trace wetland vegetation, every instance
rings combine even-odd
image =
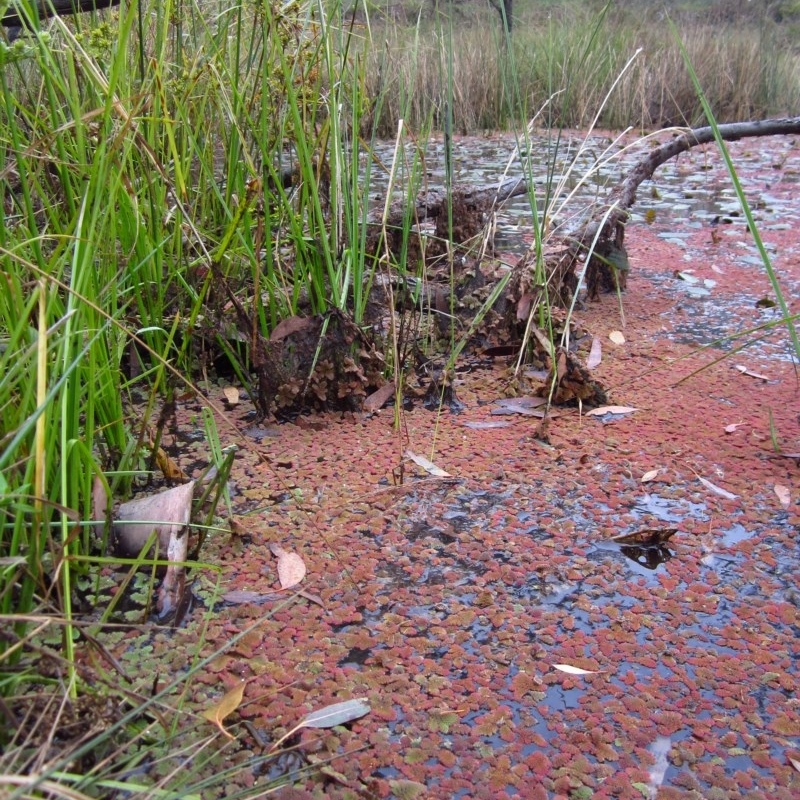
[[[237,441],[250,470],[268,475],[299,526],[316,524],[297,479],[279,477],[293,458],[254,447],[236,413],[239,397],[218,395],[219,381],[237,384],[255,403],[261,423],[312,409],[359,410],[374,391],[392,384],[399,424],[404,391],[435,353],[442,361],[426,379],[440,395],[448,388],[457,355],[466,350],[499,294],[452,268],[457,259],[480,260],[483,236],[463,250],[451,246],[463,210],[448,204],[434,231],[418,231],[415,199],[435,171],[445,192],[455,189],[452,161],[460,136],[509,131],[515,140],[506,157],[523,164],[533,130],[543,131],[549,145],[545,182],[530,182],[531,247],[541,256],[552,232],[546,219],[569,154],[560,149],[561,128],[653,129],[702,123],[707,119],[690,66],[717,122],[799,114],[800,54],[795,46],[800,11],[790,2],[672,3],[666,11],[645,3],[514,3],[512,33],[495,7],[478,3],[351,5],[305,2],[132,2],[96,15],[36,21],[35,4],[15,0],[31,30],[0,44],[0,200],[0,717],[0,792],[10,797],[252,797],[314,771],[336,785],[340,775],[323,759],[293,762],[291,743],[278,765],[259,728],[249,745],[229,744],[222,726],[243,700],[231,673],[216,681],[234,651],[247,660],[265,618],[278,633],[292,617],[284,599],[242,629],[221,620],[221,587],[207,578],[189,636],[179,647],[148,615],[153,592],[170,562],[150,555],[151,540],[127,561],[108,553],[113,505],[182,478],[162,448],[182,403],[195,404],[181,419],[209,463],[225,468],[224,443]],[[193,533],[192,574],[218,575],[231,549],[245,559],[250,534],[231,530],[223,480]],[[253,707],[281,717],[284,734],[296,694],[286,694],[279,708],[260,696]],[[441,295],[424,290],[431,260],[443,278]],[[396,796],[415,796],[413,782],[391,775]],[[438,711],[431,728],[447,734],[451,711]],[[345,632],[359,613],[337,609],[337,623]],[[251,664],[281,683],[262,653]],[[484,509],[479,491],[458,501]],[[345,663],[367,649],[355,638]],[[391,712],[372,700],[388,727]],[[353,745],[348,733],[337,729],[338,742]],[[336,542],[328,542],[329,558],[338,561]]]

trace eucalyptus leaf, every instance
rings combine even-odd
[[[368,714],[372,710],[367,699],[353,699],[333,704],[312,712],[305,717],[301,723],[302,727],[317,728],[330,728],[352,721]]]
[[[272,746],[271,750],[277,749],[284,741],[303,728],[328,729],[355,720],[369,713],[371,708],[367,699],[357,698],[333,704],[311,712],[283,736]]]

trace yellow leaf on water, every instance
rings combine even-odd
[[[614,344],[621,345],[625,343],[625,337],[621,331],[616,330],[609,333],[609,338]]]
[[[236,710],[241,703],[244,695],[245,681],[241,683],[229,691],[216,703],[201,713],[201,716],[210,722],[216,725],[223,734],[230,739],[236,738],[227,731],[223,725],[223,720]]]

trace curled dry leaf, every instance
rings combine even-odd
[[[300,583],[306,575],[306,567],[301,557],[295,553],[289,552],[285,550],[277,544],[272,544],[269,549],[278,559],[277,569],[280,584],[282,589],[288,589]]]
[[[244,694],[245,682],[240,682],[237,686],[225,693],[219,701],[208,708],[201,713],[204,718],[217,726],[222,733],[229,739],[234,739],[235,737],[227,731],[223,725],[223,721],[240,706]]]
[[[149,539],[152,532],[156,531],[162,557],[167,550],[173,533],[178,534],[189,522],[191,514],[191,505],[195,483],[192,481],[186,484],[149,496],[134,499],[120,505],[113,527],[113,536],[112,549],[115,555],[126,557],[136,557]]]
[[[156,449],[155,457],[156,463],[159,469],[168,481],[180,482],[188,480],[188,476],[183,471],[177,463],[160,447]]]
[[[796,771],[800,773],[800,760],[791,757],[787,757],[790,763]]]
[[[786,486],[779,484],[774,484],[774,491],[784,509],[789,507],[791,503],[791,497],[790,490]]]
[[[621,345],[625,343],[625,339],[624,334],[620,331],[616,330],[609,333],[609,338],[614,344]]]
[[[768,377],[762,374],[751,371],[743,365],[735,365],[734,368],[742,374],[766,382],[770,381]]]

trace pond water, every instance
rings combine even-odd
[[[707,148],[663,168],[641,190],[626,237],[632,268],[622,316],[617,298],[604,298],[580,310],[581,323],[602,342],[603,359],[596,373],[616,402],[637,410],[608,420],[587,417],[576,408],[560,408],[543,442],[537,419],[518,415],[496,423],[491,403],[510,393],[506,363],[460,375],[455,385],[464,411],[438,414],[416,406],[404,412],[398,430],[391,410],[372,415],[325,415],[271,428],[269,436],[253,437],[234,467],[236,512],[247,537],[212,540],[209,557],[226,566],[222,586],[198,584],[198,594],[211,605],[225,592],[264,590],[275,585],[271,543],[302,554],[309,571],[304,584],[326,607],[298,599],[264,619],[255,635],[214,668],[249,682],[240,715],[273,741],[311,710],[354,697],[367,697],[373,711],[344,730],[305,733],[287,772],[302,784],[291,797],[450,798],[784,800],[800,797],[800,721],[800,636],[798,458],[798,400],[797,377],[783,329],[727,362],[713,363],[727,349],[699,350],[698,346],[775,317],[755,302],[771,290],[719,159]],[[800,296],[796,196],[800,151],[790,138],[733,147],[760,228],[790,302]],[[486,184],[500,180],[515,143],[505,136],[458,140],[453,167],[459,181]],[[529,247],[531,208],[520,198],[499,214],[500,240],[508,253]],[[217,604],[207,637],[216,646],[265,609]],[[636,158],[632,150],[619,162],[607,162],[575,201],[576,215]],[[668,527],[678,531],[658,548],[622,548],[611,537]],[[560,169],[575,159],[577,174],[612,142],[599,137],[577,158],[578,139],[556,155]],[[408,448],[426,455],[453,477],[433,478],[403,456]],[[426,153],[425,171],[437,186],[443,175],[442,144],[433,142]],[[547,145],[528,149],[538,191],[546,186]],[[297,776],[306,754],[335,768],[335,775]],[[243,432],[253,428],[252,410],[244,403],[227,411]],[[197,407],[178,408],[180,427],[190,430]],[[243,758],[261,746],[241,732]],[[624,344],[608,338],[623,330]],[[217,674],[202,679],[217,688]],[[380,156],[390,163],[391,145]]]
[[[510,178],[533,178],[540,221],[546,207],[551,224],[575,227],[640,158],[646,156],[652,144],[627,137],[553,132],[552,136],[536,135],[525,142],[510,136],[462,137],[453,144],[453,184],[490,187]],[[737,196],[719,160],[708,156],[711,146],[682,155],[657,170],[652,180],[642,182],[630,221],[681,222],[681,228],[660,233],[664,240],[684,247],[691,231],[713,222],[720,225],[745,224]],[[442,139],[431,139],[423,149],[410,145],[397,151],[392,143],[380,143],[373,149],[383,169],[374,168],[371,174],[371,196],[376,205],[382,205],[391,165],[398,163],[394,199],[403,199],[403,176],[423,174],[428,185],[436,189],[445,185],[446,148]],[[497,250],[521,254],[530,246],[533,213],[530,197],[521,196],[510,199],[497,213]],[[757,222],[790,227],[800,221],[798,206],[783,194],[770,192],[767,185],[752,200]],[[737,156],[737,169],[754,169],[777,176],[782,157],[773,147],[756,144]],[[740,254],[757,266],[762,265],[756,250]],[[662,132],[657,141],[668,140]],[[788,180],[800,179],[791,173]]]

